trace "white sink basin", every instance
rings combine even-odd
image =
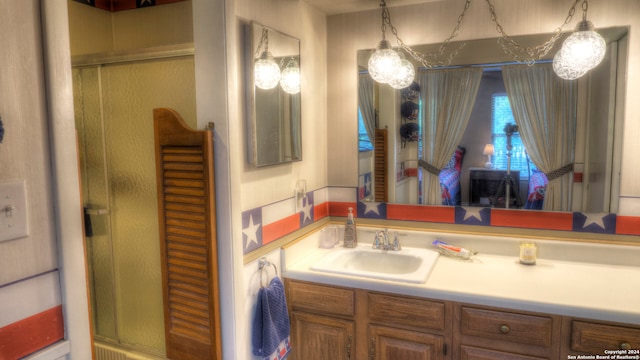
[[[387,280],[412,283],[425,283],[439,256],[438,252],[432,250],[417,248],[404,248],[398,251],[373,249],[368,245],[360,245],[355,248],[336,248],[323,257],[311,266],[312,270],[316,271]]]

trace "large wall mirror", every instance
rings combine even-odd
[[[562,206],[544,207],[546,186],[550,180],[537,167],[530,154],[537,149],[526,148],[513,116],[505,84],[505,66],[527,66],[515,63],[512,57],[505,54],[497,39],[469,40],[453,59],[450,66],[427,69],[416,63],[416,80],[409,88],[398,90],[372,80],[365,69],[372,50],[358,50],[359,201],[385,202],[407,204],[496,207],[538,210],[616,213],[618,206],[625,83],[627,67],[627,26],[599,30],[608,43],[606,59],[587,75],[573,82],[572,99],[575,109],[569,137],[573,137],[569,155],[573,168],[566,176],[565,187],[569,200]],[[424,72],[445,71],[454,68],[481,68],[482,75],[470,116],[456,149],[445,166],[439,168],[440,192],[437,199],[426,195],[425,183],[429,166],[422,160],[425,133],[430,127],[428,110],[423,102],[430,99],[424,95],[427,87]],[[518,43],[530,47],[550,39],[550,34],[515,37]],[[411,46],[422,53],[436,53],[440,44]],[[553,49],[537,66],[551,66],[551,60],[557,50]],[[546,143],[546,153],[555,156],[561,151]],[[450,47],[455,50],[459,44],[451,43]],[[555,44],[558,49],[563,39]],[[566,106],[560,102],[554,106]]]
[[[245,25],[246,44],[245,57],[247,99],[248,133],[249,141],[248,162],[258,167],[286,163],[301,160],[301,102],[300,79],[300,40],[255,22]],[[264,73],[256,67],[256,63],[265,64],[264,68],[272,72]]]

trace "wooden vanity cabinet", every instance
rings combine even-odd
[[[604,355],[606,350],[640,350],[640,325],[623,324],[571,318],[571,317],[428,299],[284,279],[292,322],[292,354],[289,360],[395,360],[399,359],[406,360],[517,360],[566,359],[571,355]]]
[[[451,338],[446,333],[449,306],[442,302],[436,302],[423,299],[311,283],[286,279],[287,299],[292,321],[292,349],[291,360],[359,359],[384,360],[402,359],[407,360],[437,360],[452,359],[445,354],[447,350],[446,339]]]

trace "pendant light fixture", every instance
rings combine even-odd
[[[489,7],[490,17],[495,24],[495,28],[501,36],[498,41],[505,53],[509,55],[517,62],[532,65],[541,60],[553,49],[556,43],[562,36],[563,29],[573,18],[577,5],[582,1],[583,19],[579,22],[574,31],[564,42],[561,48],[554,57],[553,64],[554,70],[559,77],[570,80],[577,79],[599,64],[604,57],[606,50],[606,42],[594,29],[593,24],[587,20],[588,0],[578,0],[574,1],[563,23],[554,30],[550,38],[543,43],[530,47],[522,46],[506,33],[498,20],[496,9],[490,0],[485,0]],[[444,40],[437,51],[431,54],[423,54],[414,50],[403,42],[396,29],[391,22],[390,15],[385,0],[381,0],[382,38],[368,62],[368,70],[371,77],[379,83],[386,83],[396,89],[402,89],[410,85],[415,77],[415,69],[412,63],[405,58],[403,53],[410,55],[414,60],[428,69],[438,66],[449,66],[455,56],[465,45],[464,41],[460,43],[459,47],[445,54],[445,49],[453,38],[459,34],[462,22],[472,0],[466,0],[464,8],[458,17],[457,23],[449,37]],[[397,42],[396,50],[385,37],[388,25]]]
[[[553,61],[553,69],[556,74],[561,78],[567,80],[574,80],[579,78],[586,74],[587,70],[580,68],[569,66],[565,60],[562,56],[562,51],[558,51],[555,55]]]
[[[284,91],[290,94],[295,94],[299,93],[301,89],[300,68],[297,61],[292,57],[288,62],[281,74],[280,85]]]
[[[392,79],[389,81],[389,85],[395,89],[403,89],[407,87],[412,84],[415,77],[415,69],[412,63],[405,58],[400,54],[401,59],[400,64],[396,69],[396,72]]]
[[[582,6],[583,12],[583,20],[577,25],[575,30],[564,42],[560,50],[554,58],[554,71],[562,78],[571,80],[581,76],[598,65],[604,57],[606,50],[606,43],[602,36],[595,31],[592,22],[587,20],[588,0],[583,0]]]
[[[401,61],[400,57],[387,40],[383,39],[380,42],[376,50],[370,58],[368,62],[368,67],[369,73],[374,80],[381,83],[387,83],[392,80],[396,72],[396,70],[400,65]]]
[[[391,22],[389,11],[385,0],[381,0],[381,25],[382,39],[377,46],[375,51],[368,60],[368,70],[371,77],[376,81],[380,83],[386,83],[396,89],[402,89],[408,87],[415,80],[415,66],[404,56],[403,51],[427,68],[431,68],[434,64],[437,57],[443,55],[446,46],[453,37],[457,36],[460,24],[469,6],[471,0],[466,0],[464,11],[459,17],[457,25],[449,38],[442,43],[437,54],[421,54],[415,51],[408,46],[398,37],[397,30]],[[397,41],[398,47],[397,51],[393,48],[390,42],[385,39],[387,24]],[[449,62],[450,62],[455,52],[449,55]]]
[[[388,83],[393,87],[397,89],[401,89],[408,86],[413,82],[415,75],[415,70],[412,64],[401,55],[393,49],[390,43],[385,37],[387,23],[391,26],[393,33],[396,34],[396,30],[391,23],[388,9],[385,0],[381,0],[381,24],[382,38],[375,51],[369,59],[368,64],[369,73],[374,80],[381,83]]]
[[[254,64],[254,84],[259,88],[267,90],[273,88],[278,85],[281,77],[280,68],[269,51],[268,46],[268,29],[262,29],[262,36],[257,50],[257,54],[264,44],[264,50]]]

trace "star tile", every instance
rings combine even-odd
[[[247,253],[258,248],[262,245],[262,208],[256,208],[242,213],[242,225],[243,253]]]
[[[357,209],[357,217],[379,219],[386,219],[386,203],[372,202],[358,202]]]
[[[302,210],[300,213],[300,226],[301,228],[314,222],[314,199],[313,192],[308,192],[303,199],[303,205]]]
[[[490,225],[491,212],[491,208],[481,207],[455,207],[455,223],[459,224],[480,225]]]
[[[573,212],[573,231],[614,234],[616,229],[616,214],[600,213],[593,213]]]

